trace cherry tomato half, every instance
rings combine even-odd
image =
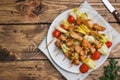
[[[91,55],[91,59],[96,60],[97,60],[101,57],[100,52],[96,51]]]
[[[82,64],[79,69],[81,72],[81,73],[85,73],[88,72],[89,68],[86,64]]]
[[[61,28],[64,28],[62,29],[67,30],[67,28],[62,24],[61,23]]]
[[[57,38],[61,35],[61,32],[55,29],[52,33],[53,36]]]
[[[73,16],[69,15],[68,18],[68,22],[71,23],[75,22],[75,20]]]
[[[112,45],[112,42],[111,41],[107,41],[106,44],[109,49]]]

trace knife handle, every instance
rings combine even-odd
[[[113,13],[114,17],[116,18],[120,25],[120,15],[117,10],[114,10]]]

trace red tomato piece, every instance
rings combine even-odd
[[[74,17],[70,15],[68,17],[68,22],[70,23],[74,23],[75,21]]]
[[[53,36],[57,38],[61,35],[61,32],[55,29],[52,33]]]
[[[62,24],[61,23],[61,28],[64,28],[62,29],[67,30],[67,28]]]
[[[91,55],[91,59],[96,60],[98,60],[101,56],[100,52],[96,51]]]
[[[107,41],[106,44],[109,49],[112,45],[112,42],[111,41]]]
[[[85,73],[88,72],[89,68],[86,64],[82,64],[79,69],[81,72],[81,73]]]

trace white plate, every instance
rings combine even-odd
[[[65,70],[73,73],[80,73],[79,68],[79,67],[81,64],[78,66],[75,65],[71,67],[70,68],[71,64],[69,59],[65,59],[64,61],[65,56],[61,50],[59,49],[58,48],[55,52],[56,46],[55,45],[55,41],[54,41],[48,46],[48,50],[51,57],[56,64]],[[61,20],[63,19],[67,19],[68,15],[68,14],[70,11],[71,10],[66,10],[68,11],[65,11],[55,18],[55,19],[50,26],[49,31],[48,29],[47,39],[47,43],[48,45],[50,41],[53,40],[54,37],[52,35],[53,30],[54,30],[56,25],[60,25],[61,24]],[[88,13],[87,14],[90,19],[95,18],[94,20],[94,22],[96,22],[100,24],[101,25],[102,25],[106,27],[106,29],[104,33],[109,36],[109,37],[111,41],[111,34],[107,32],[111,31],[109,30],[109,26],[107,25],[103,22],[102,23],[102,18],[100,16],[94,13],[89,11],[89,12],[88,11],[87,9],[83,8],[79,11],[83,12],[88,12]],[[101,58],[100,59],[95,61],[97,65],[94,69],[95,69],[102,65],[105,61],[109,55],[109,54],[105,56],[101,56]],[[59,52],[59,55],[56,56],[56,54],[58,54]],[[96,17],[95,17],[96,15],[98,16]],[[93,70],[88,70],[91,71]],[[97,22],[98,21],[100,22]]]

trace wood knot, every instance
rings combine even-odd
[[[31,18],[33,18],[37,16],[44,11],[44,6],[41,1],[35,0],[28,0],[30,1],[26,2],[20,4],[16,6],[16,8],[22,15],[26,15]]]
[[[18,56],[9,51],[7,49],[0,46],[0,61],[9,61],[18,60],[20,58],[16,57]]]

